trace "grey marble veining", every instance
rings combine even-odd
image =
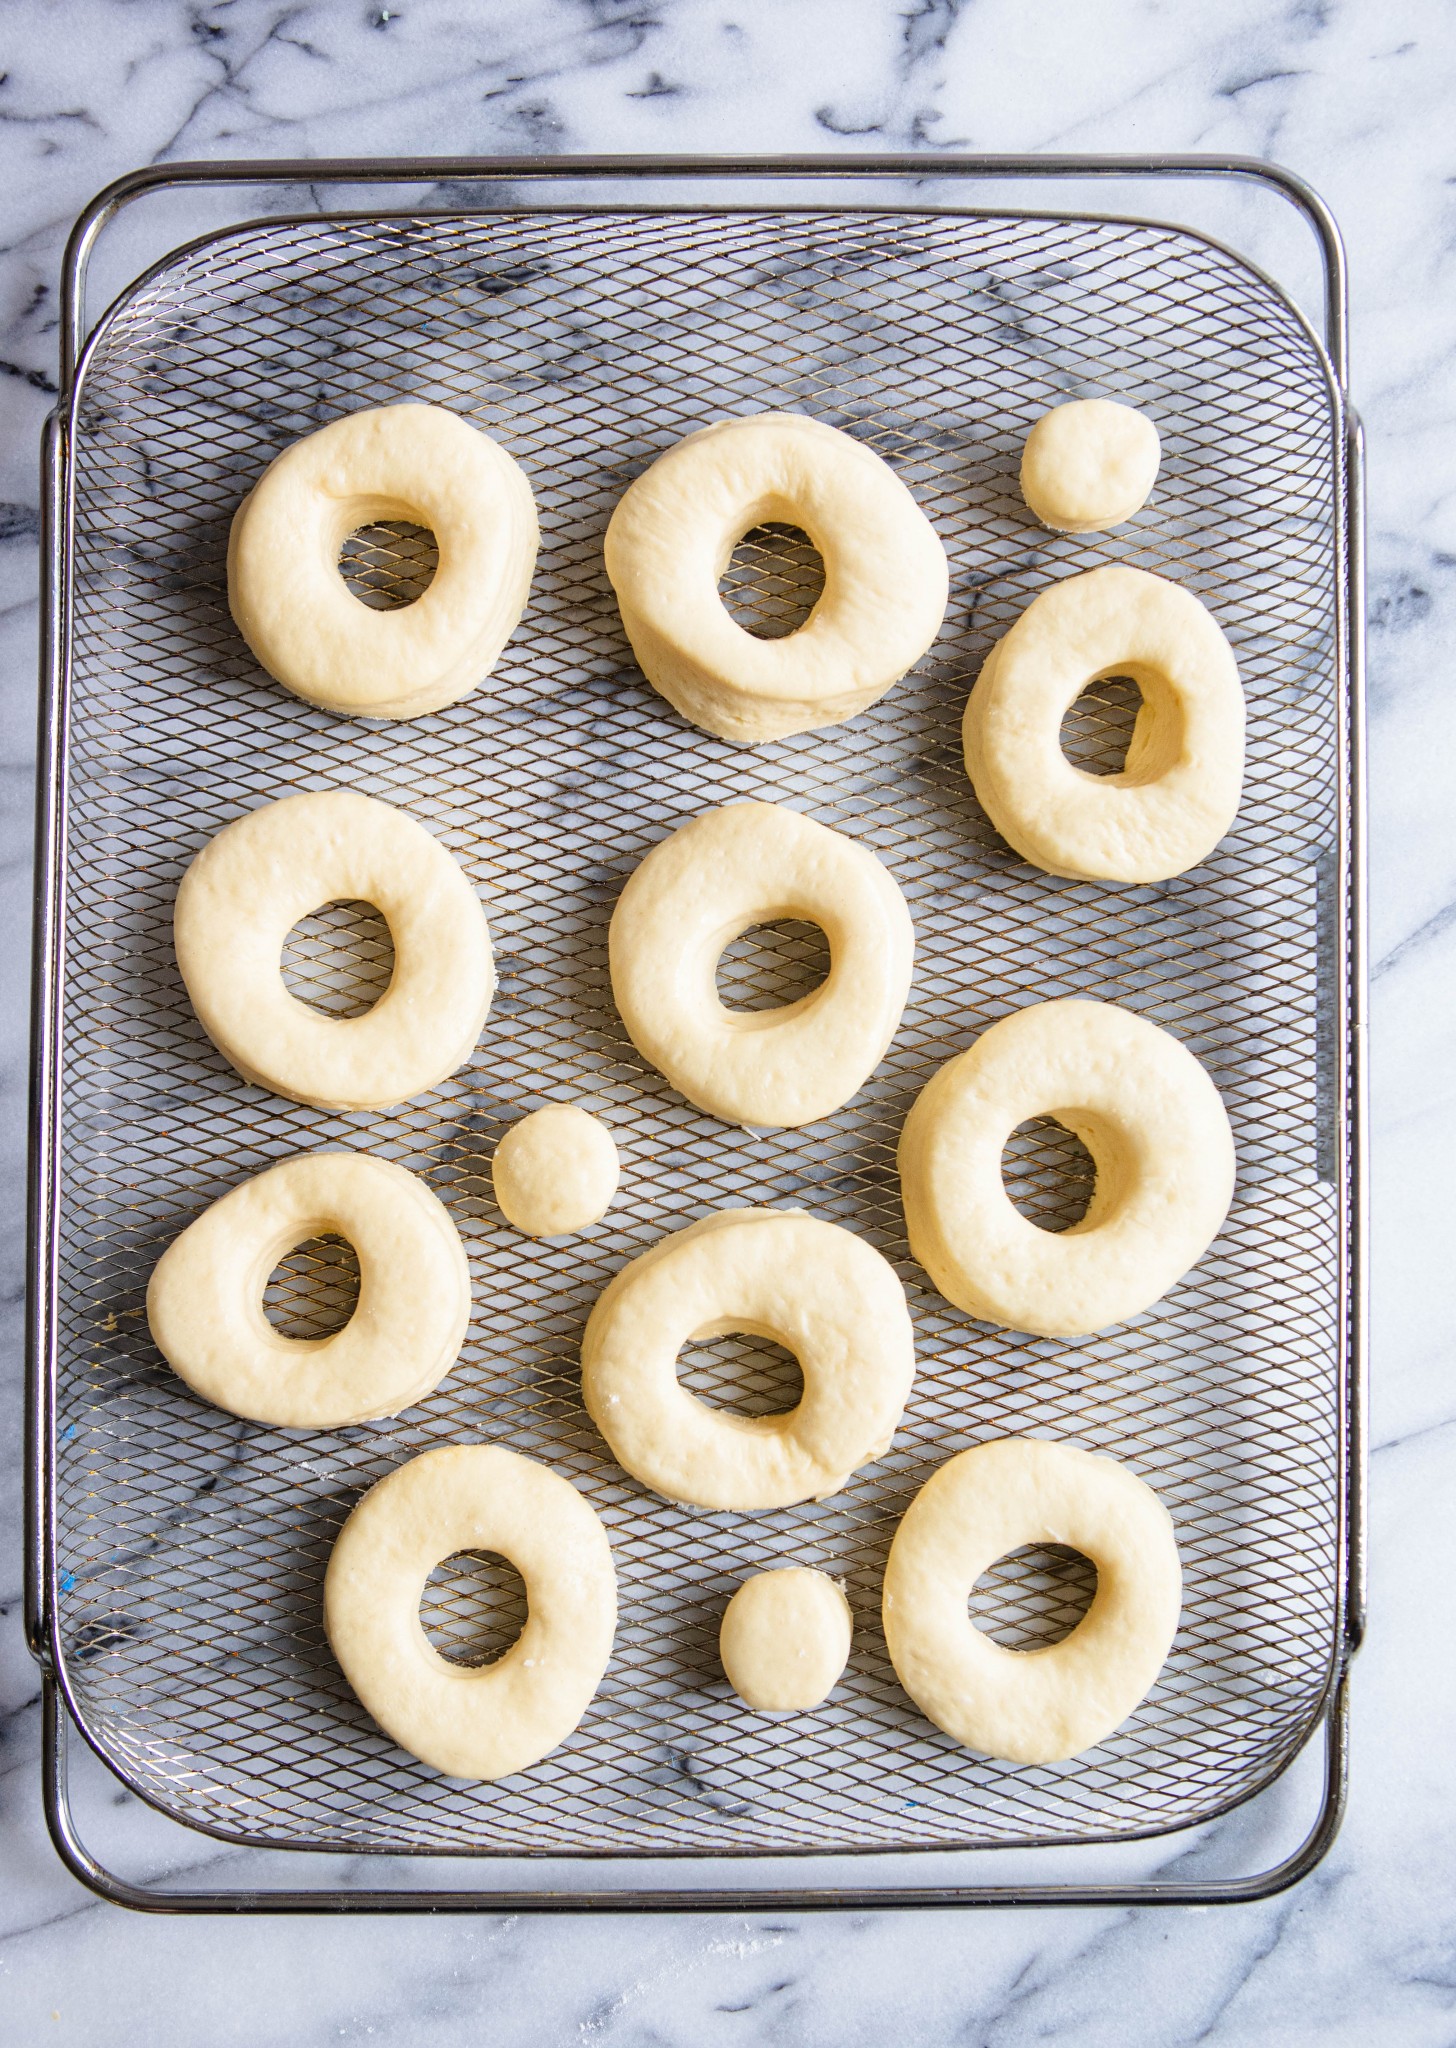
[[[401,5],[8,0],[0,9],[0,680],[0,1128],[6,1196],[0,1211],[0,1475],[0,1738],[0,2036],[9,2041],[297,2044],[344,2040],[420,2043],[952,2043],[1446,2043],[1456,2039],[1452,1715],[1456,1606],[1449,1508],[1456,1401],[1443,1279],[1451,1211],[1443,1153],[1456,1132],[1451,1053],[1456,1049],[1456,771],[1441,712],[1456,647],[1456,229],[1452,211],[1456,17],[1436,0],[1227,0],[1227,5],[915,0],[403,0]],[[1241,1911],[648,1920],[214,1924],[139,1920],[94,1904],[58,1867],[39,1820],[37,1687],[19,1627],[19,1429],[23,1134],[39,428],[55,384],[57,262],[69,221],[95,188],[140,162],[203,156],[496,152],[937,148],[1203,150],[1271,155],[1309,176],[1336,209],[1352,251],[1356,394],[1371,434],[1373,952],[1376,1043],[1373,1627],[1356,1672],[1354,1790],[1345,1832],[1317,1876],[1286,1898]]]

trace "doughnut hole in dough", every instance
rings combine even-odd
[[[738,542],[720,580],[720,595],[732,618],[758,639],[775,639],[799,630],[807,621],[825,586],[823,560],[803,530],[778,521],[749,529]]]
[[[578,1232],[598,1221],[609,1209],[619,1181],[619,1156],[610,1131],[594,1115],[574,1105],[550,1105],[527,1115],[501,1138],[493,1160],[495,1199],[508,1220],[526,1235],[546,1237]]]
[[[911,1108],[898,1152],[910,1246],[943,1295],[978,1319],[1042,1336],[1081,1337],[1128,1320],[1152,1306],[1201,1258],[1222,1225],[1232,1199],[1235,1169],[1233,1137],[1219,1092],[1197,1059],[1168,1032],[1115,1005],[1073,997],[1027,1007],[1002,1019],[933,1076]],[[1097,1173],[1090,1203],[1079,1220],[1060,1232],[1046,1231],[1020,1213],[1007,1193],[1002,1164],[1007,1139],[1022,1123],[1049,1115],[1075,1133],[1091,1155]]]
[[[836,1582],[823,1573],[803,1567],[785,1567],[760,1573],[741,1584],[726,1607],[720,1629],[720,1654],[727,1679],[747,1706],[765,1714],[804,1711],[822,1703],[844,1672],[852,1641],[852,1618],[848,1600]]]
[[[1060,532],[1095,532],[1117,525],[1138,512],[1150,494],[1158,472],[1161,451],[1158,432],[1150,417],[1114,400],[1074,400],[1051,409],[1035,423],[1024,444],[1020,476],[1023,499],[1042,525]]]
[[[902,1685],[932,1722],[967,1748],[1027,1766],[1066,1760],[1105,1740],[1133,1713],[1157,1680],[1175,1636],[1181,1608],[1181,1570],[1171,1519],[1155,1493],[1123,1464],[1082,1450],[1027,1437],[990,1442],[959,1454],[932,1475],[911,1504],[892,1542],[881,1604],[889,1654]],[[1030,1652],[1003,1648],[972,1621],[967,1608],[971,1590],[987,1568],[1021,1546],[1055,1544],[1077,1550],[1096,1568],[1097,1589],[1084,1616],[1062,1640]]]
[[[373,1718],[401,1747],[448,1776],[492,1781],[528,1768],[571,1735],[590,1704],[606,1668],[617,1620],[615,1571],[606,1533],[592,1508],[568,1481],[545,1466],[498,1446],[450,1446],[419,1455],[384,1478],[355,1506],[334,1545],[324,1580],[324,1620],[330,1645],[353,1690]],[[515,1567],[525,1584],[528,1610],[524,1630],[506,1653],[485,1665],[463,1665],[438,1653],[426,1634],[419,1614],[426,1581],[437,1565],[463,1551],[495,1553]]]

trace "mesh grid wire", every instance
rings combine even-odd
[[[1316,349],[1278,295],[1229,255],[1179,231],[1110,221],[758,214],[538,215],[258,224],[174,257],[110,318],[78,404],[57,1421],[61,1649],[78,1711],[100,1749],[173,1816],[250,1842],[412,1850],[772,1852],[1094,1840],[1183,1826],[1263,1784],[1298,1748],[1323,1698],[1337,1625],[1339,1342],[1329,1014],[1337,820],[1339,492],[1330,398]],[[907,1252],[894,1158],[903,1115],[934,1068],[1012,1008],[1072,991],[1125,1004],[1178,1034],[1222,1088],[1239,1144],[1238,1196],[1214,1249],[1152,1313],[1090,1341],[1044,1342],[971,1322],[937,1295]],[[839,727],[746,751],[689,729],[647,688],[625,645],[601,559],[613,502],[659,451],[713,417],[799,408],[865,439],[913,489],[950,552],[951,607],[932,654],[876,707]],[[609,1459],[579,1400],[578,1338],[604,1281],[666,1231],[738,1202],[801,1206],[865,1235],[902,1275],[916,1322],[920,1375],[891,1453],[825,1502],[755,1516],[697,1513],[652,1497]],[[487,902],[502,979],[470,1067],[398,1112],[328,1115],[244,1083],[205,1040],[180,986],[169,931],[185,863],[229,819],[286,792],[347,785],[403,806],[449,846]],[[303,705],[264,678],[228,620],[223,562],[230,514],[268,460],[297,437],[350,409],[407,397],[444,403],[499,435],[533,479],[544,537],[530,609],[486,691],[405,725],[343,721]],[[928,1725],[896,1684],[877,1620],[882,1563],[900,1514],[931,1469],[968,1444],[1029,1431],[1115,1453],[1156,1486],[1174,1516],[1187,1580],[1182,1627],[1155,1693],[1123,1730],[1074,1763],[1031,1770],[972,1756]],[[886,1060],[851,1105],[803,1132],[742,1131],[691,1110],[627,1043],[609,994],[605,930],[616,894],[647,848],[707,805],[754,796],[793,805],[873,846],[908,895],[920,948],[911,1004]],[[319,1589],[332,1538],[363,1489],[414,1452],[455,1441],[495,1441],[547,1460],[581,1487],[606,1521],[620,1573],[621,1622],[610,1670],[578,1733],[536,1769],[493,1787],[448,1782],[401,1753],[354,1702],[322,1639]],[[1051,577],[1112,559],[1171,573],[1209,602],[1236,646],[1251,709],[1246,802],[1214,858],[1166,885],[1118,888],[1052,879],[1011,855],[982,817],[960,763],[959,714],[989,643]],[[300,1147],[365,1146],[422,1172],[461,1226],[473,1269],[475,1316],[461,1360],[435,1394],[397,1420],[318,1435],[276,1433],[206,1408],[165,1368],[147,1336],[143,1290],[160,1249],[214,1197]],[[716,1662],[716,1625],[730,1590],[752,1570],[792,1559],[838,1574],[857,1615],[850,1671],[823,1708],[780,1722],[735,1702]],[[1032,526],[1015,485],[1021,439],[1046,405],[1092,391],[1148,407],[1164,435],[1163,473],[1149,507],[1115,535],[1053,538]],[[570,1242],[525,1241],[491,1204],[491,1147],[519,1114],[556,1099],[604,1115],[623,1151],[623,1192],[604,1224]],[[389,936],[367,905],[325,907],[288,944],[290,985],[328,1008],[359,1008],[388,978]],[[1039,1550],[1007,1558],[981,1583],[974,1610],[1003,1643],[1047,1642],[1083,1610],[1091,1581],[1082,1562]],[[520,1617],[511,1575],[463,1557],[434,1573],[422,1612],[451,1655],[494,1655]],[[804,613],[819,570],[802,535],[765,529],[740,544],[724,592],[738,616],[782,632]],[[816,931],[776,925],[734,942],[719,976],[727,1000],[761,1004],[803,992],[825,967]],[[793,1360],[734,1337],[690,1347],[681,1370],[703,1396],[761,1413],[794,1399]],[[1044,1118],[1011,1141],[1008,1185],[1048,1228],[1081,1213],[1089,1162]],[[270,1284],[270,1313],[295,1334],[338,1326],[355,1285],[347,1248],[320,1240],[290,1255]],[[345,551],[355,591],[382,605],[422,588],[434,558],[418,529],[375,527]],[[1114,768],[1131,728],[1127,686],[1110,681],[1079,701],[1064,737],[1083,766]]]

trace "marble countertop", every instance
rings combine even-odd
[[[0,157],[7,195],[0,237],[0,1033],[0,1373],[0,2039],[297,2048],[324,2041],[671,2044],[997,2044],[1436,2044],[1456,2039],[1454,1864],[1456,1597],[1449,1494],[1456,1458],[1456,1399],[1444,1322],[1445,1136],[1456,1129],[1456,906],[1456,760],[1438,711],[1456,649],[1456,14],[1432,0],[1235,0],[1177,8],[1152,0],[720,0],[218,0],[0,0]],[[1370,434],[1374,1274],[1372,1628],[1355,1673],[1353,1789],[1345,1831],[1312,1879],[1271,1903],[1236,1910],[574,1919],[223,1922],[143,1919],[97,1903],[59,1867],[40,1820],[38,1683],[22,1638],[20,1534],[24,1132],[37,564],[37,441],[56,384],[58,263],[69,223],[92,192],[135,165],[201,157],[696,151],[955,149],[1024,151],[1201,151],[1271,157],[1308,177],[1332,205],[1349,243],[1353,284],[1353,386]]]

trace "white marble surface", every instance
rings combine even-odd
[[[1456,2040],[1456,1731],[1451,1490],[1456,1403],[1446,1322],[1447,1142],[1456,1143],[1456,755],[1442,710],[1456,648],[1456,13],[1440,0],[1097,0],[403,0],[387,7],[360,0],[0,0],[0,767],[0,1312],[4,1315],[0,1601],[0,2038],[18,2043],[457,2043],[987,2043],[1441,2044]],[[1334,206],[1351,245],[1356,391],[1371,433],[1375,1253],[1373,1629],[1355,1678],[1354,1796],[1343,1837],[1311,1882],[1269,1905],[1233,1911],[569,1921],[203,1922],[143,1920],[95,1903],[59,1869],[39,1820],[37,1682],[20,1633],[19,1451],[23,1121],[36,567],[36,443],[56,373],[55,278],[66,225],[94,189],[138,163],[204,156],[595,150],[910,148],[962,145],[1015,151],[1200,149],[1274,156],[1310,177]]]

